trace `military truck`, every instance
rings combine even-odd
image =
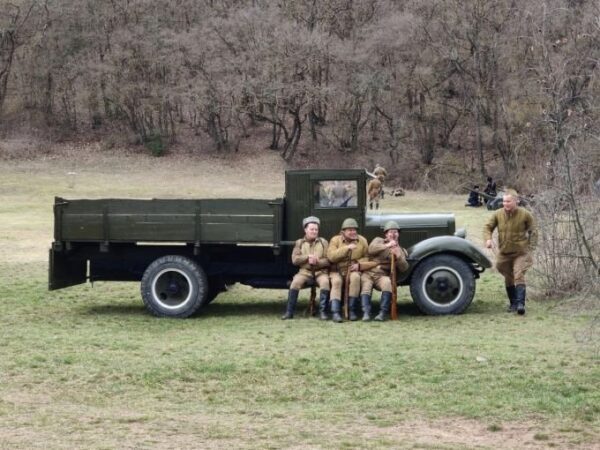
[[[359,232],[369,240],[382,234],[382,226],[389,220],[396,220],[400,227],[400,244],[408,250],[409,269],[398,278],[398,285],[409,285],[412,298],[422,313],[436,315],[462,313],[471,304],[479,274],[491,266],[489,259],[465,238],[465,231],[455,229],[455,216],[449,213],[405,213],[371,212],[367,210],[366,185],[368,176],[365,170],[293,170],[285,173],[285,197],[268,200],[250,199],[87,199],[72,200],[56,197],[54,205],[54,239],[49,254],[49,290],[55,290],[91,281],[141,281],[141,295],[146,308],[157,316],[186,318],[201,310],[235,282],[258,288],[286,289],[297,268],[291,264],[291,253],[295,240],[303,235],[302,218],[313,214],[321,219],[321,236],[330,238],[339,232],[342,221],[349,217],[356,219],[360,228]]]

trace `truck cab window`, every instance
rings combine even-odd
[[[315,206],[321,208],[332,208],[355,207],[357,206],[357,180],[323,180],[314,182],[313,189],[315,200]]]

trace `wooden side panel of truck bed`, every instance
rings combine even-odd
[[[281,238],[280,228],[283,200],[205,199],[200,200],[172,199],[133,200],[128,199],[68,200],[57,198],[55,204],[55,241],[72,242],[142,242],[146,241],[159,242],[218,243],[278,243]]]

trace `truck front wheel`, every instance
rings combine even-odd
[[[475,277],[469,265],[463,260],[457,256],[440,254],[429,257],[420,263],[413,273],[410,287],[411,295],[415,303],[421,312],[432,315],[457,314],[463,313],[471,303],[475,293]]]
[[[141,282],[141,295],[146,308],[155,315],[165,317],[176,317],[180,318],[189,317],[200,309],[206,298],[208,290],[207,278],[202,268],[191,259],[176,255],[167,255],[159,258],[150,264],[144,273]]]

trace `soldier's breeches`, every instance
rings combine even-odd
[[[340,273],[336,272],[332,272],[330,275],[331,283],[331,299],[342,299],[342,290],[344,282],[344,279]],[[351,272],[350,276],[349,297],[358,297],[360,293],[360,289],[361,279],[360,272]]]
[[[505,277],[505,286],[526,285],[525,277],[525,273],[533,264],[533,259],[530,253],[505,254],[498,253],[496,260],[496,269]]]
[[[381,274],[376,274],[364,272],[361,276],[361,295],[371,295],[372,290],[374,285],[378,290],[383,291],[391,292],[392,290],[391,281],[389,276]]]
[[[295,289],[299,290],[306,286],[308,282],[313,280],[312,275],[306,275],[298,273],[294,277],[290,285],[290,289]],[[330,284],[328,275],[322,273],[316,277],[316,282],[321,290],[330,290]]]

